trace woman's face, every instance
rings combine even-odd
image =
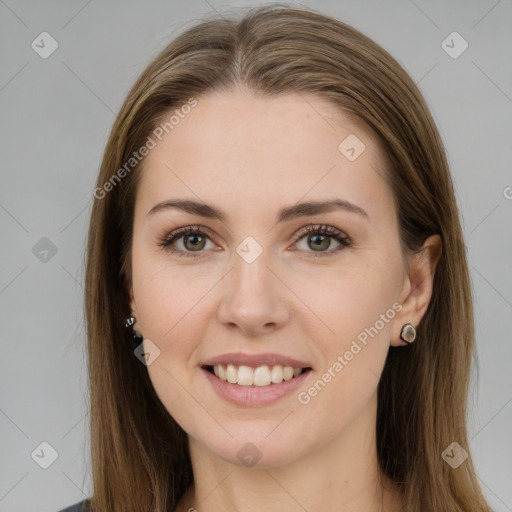
[[[250,465],[277,466],[315,453],[340,440],[374,431],[377,386],[390,344],[397,344],[402,323],[420,321],[400,310],[410,290],[399,244],[397,219],[391,193],[383,178],[384,159],[374,138],[361,126],[335,112],[323,98],[307,94],[260,98],[240,90],[205,95],[163,135],[146,157],[136,200],[132,254],[131,306],[149,358],[147,369],[156,392],[169,413],[198,444],[224,460]],[[223,364],[216,377],[204,367],[216,361]],[[189,201],[187,208],[164,206],[169,201]],[[287,366],[304,370],[291,380]],[[318,205],[335,201],[342,206],[327,208]],[[177,229],[176,239],[163,246]]]

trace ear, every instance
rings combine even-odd
[[[129,302],[131,314],[136,317],[137,316],[136,305],[134,297],[133,289],[132,284],[131,282],[128,282],[127,286],[127,290],[129,298]]]
[[[400,295],[400,302],[402,309],[395,317],[393,326],[391,342],[391,346],[403,346],[408,344],[400,338],[401,329],[404,324],[409,323],[417,328],[428,307],[432,294],[435,271],[441,256],[442,250],[442,240],[438,234],[430,236],[426,239],[421,249],[410,258],[409,263],[409,270],[404,279],[404,283]]]

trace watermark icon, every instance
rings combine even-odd
[[[453,31],[441,42],[441,48],[453,59],[457,59],[466,51],[469,46],[468,42],[462,37],[460,33]]]
[[[368,335],[373,339],[384,327],[391,320],[395,317],[396,313],[401,311],[403,307],[400,303],[395,302],[385,313],[381,314],[374,324],[374,325],[366,328],[357,335],[357,341],[353,340],[349,349],[342,354],[337,356],[336,359],[314,384],[305,391],[301,391],[297,396],[299,403],[306,405],[310,403],[311,399],[317,396],[319,392],[323,390],[354,358],[358,354],[368,345]]]
[[[140,163],[144,157],[148,155],[150,151],[156,147],[157,141],[162,141],[164,135],[169,133],[179,124],[180,120],[184,119],[198,103],[197,99],[191,98],[183,105],[179,109],[175,109],[166,122],[162,123],[153,130],[152,134],[147,137],[145,144],[132,154],[122,166],[102,186],[95,189],[93,194],[96,199],[103,199],[107,193],[114,189],[116,185]]]
[[[134,350],[135,355],[144,365],[148,366],[152,364],[160,355],[160,350],[158,346],[149,339],[144,339]]]
[[[47,32],[45,31],[40,34],[33,40],[31,44],[31,48],[43,59],[47,59],[56,51],[58,47],[58,42]]]
[[[50,261],[57,252],[58,250],[57,246],[47,237],[42,237],[32,248],[32,252],[42,263],[46,263]]]
[[[338,149],[350,162],[354,161],[363,153],[366,148],[365,144],[354,134],[350,134],[339,144]]]
[[[262,452],[251,442],[247,442],[237,453],[237,457],[242,463],[244,465],[248,467],[252,467],[260,460],[262,456]]]
[[[263,251],[262,247],[252,236],[248,236],[237,246],[236,251],[239,256],[247,263],[251,263],[256,260]]]
[[[57,451],[47,441],[43,441],[33,450],[31,454],[31,458],[43,469],[49,468],[57,459],[59,455]]]
[[[442,457],[452,468],[456,469],[468,458],[469,454],[461,445],[456,442],[452,442],[442,453]]]
[[[506,199],[511,200],[512,198],[512,186],[508,186],[503,190],[503,194]]]

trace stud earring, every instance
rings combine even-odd
[[[416,336],[416,330],[415,328],[412,324],[408,323],[404,324],[401,331],[400,338],[404,341],[410,344],[411,343],[415,340]]]
[[[143,340],[143,336],[135,330],[133,326],[136,320],[135,317],[131,316],[127,318],[125,323],[125,327],[131,327],[132,332],[132,336],[136,342],[142,342]]]

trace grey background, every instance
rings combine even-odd
[[[94,184],[104,146],[115,116],[130,86],[148,62],[172,37],[207,14],[238,6],[257,5],[261,2],[229,2],[194,0],[185,5],[167,1],[28,1],[0,0],[0,65],[1,159],[0,218],[1,234],[0,298],[2,353],[0,373],[0,427],[1,431],[0,512],[54,511],[89,496],[92,490],[89,470],[88,407],[82,289],[85,241]],[[512,121],[512,0],[448,1],[406,0],[382,1],[326,1],[291,3],[311,7],[354,25],[375,40],[399,60],[421,88],[431,108],[447,148],[466,237],[475,298],[479,375],[474,377],[470,396],[469,427],[472,453],[484,492],[496,511],[512,511],[512,374],[511,370],[512,276],[510,265],[512,250],[512,198],[511,149]],[[58,50],[43,60],[30,45],[45,30],[58,42]],[[455,60],[440,45],[455,30],[469,43],[469,48]],[[39,445],[47,441],[59,455],[46,470],[35,463],[49,456],[51,449]],[[448,42],[459,51],[461,41]]]

